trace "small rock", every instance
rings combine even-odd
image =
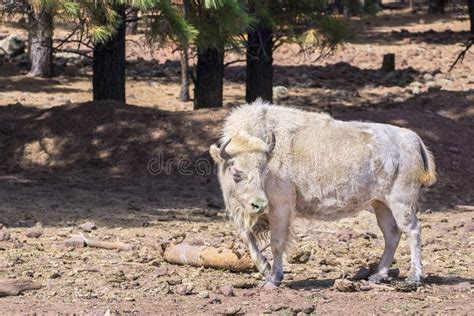
[[[210,304],[220,304],[222,303],[221,299],[217,297],[215,297],[211,298],[208,302]]]
[[[310,260],[311,256],[311,252],[310,249],[300,249],[291,253],[288,258],[288,262],[291,263],[306,263]]]
[[[273,305],[271,308],[272,311],[278,311],[286,309],[290,308],[289,307],[288,305],[281,303],[279,304]]]
[[[62,276],[61,275],[59,272],[53,272],[49,277],[49,279],[56,279]]]
[[[235,288],[244,289],[248,289],[253,288],[257,285],[256,281],[252,280],[248,280],[246,281],[237,281],[232,284],[233,287]]]
[[[354,292],[358,291],[357,285],[356,283],[346,279],[337,279],[334,284],[334,287],[337,291],[342,292]]]
[[[0,241],[6,241],[10,240],[11,236],[9,232],[5,230],[0,230]]]
[[[345,242],[349,241],[353,236],[354,235],[354,231],[353,230],[349,228],[343,227],[336,232],[336,235],[337,239],[338,239]]]
[[[236,305],[238,306],[233,306],[228,308],[224,311],[224,315],[234,315],[238,314],[241,310],[241,306],[240,306]]]
[[[439,85],[435,83],[434,83],[427,85],[428,87],[428,92],[433,92],[440,91],[442,87],[442,86]]]
[[[376,237],[378,236],[374,233],[370,232],[366,232],[363,234],[363,238],[369,240],[378,238]]]
[[[181,284],[183,283],[182,279],[176,278],[171,278],[173,279],[169,279],[167,282],[171,285],[173,286],[176,285]]]
[[[444,78],[440,78],[436,80],[436,84],[440,86],[447,86],[453,83],[451,82],[453,81]]]
[[[168,268],[166,267],[160,267],[156,269],[156,273],[155,275],[156,277],[160,277],[163,276],[168,275]]]
[[[12,34],[0,41],[0,55],[6,52],[6,54],[10,57],[15,57],[24,53],[25,49],[25,45],[24,41],[20,39],[19,35]]]
[[[421,89],[418,87],[414,87],[410,89],[409,88],[409,93],[414,94],[412,95],[417,95],[421,94]]]
[[[279,287],[272,282],[268,281],[264,283],[263,290],[267,291],[271,291],[279,289],[277,288]]]
[[[302,306],[293,309],[294,314],[295,313],[302,313],[306,315],[307,314],[311,314],[315,310],[315,306],[312,304],[302,304]]]
[[[422,88],[423,86],[423,84],[421,82],[417,81],[412,81],[414,82],[410,83],[410,87],[415,88]]]
[[[462,282],[457,285],[457,288],[458,290],[463,292],[468,291],[471,289],[471,285],[470,282],[466,281],[464,282]]]
[[[202,291],[200,292],[196,295],[200,298],[205,299],[209,298],[209,292],[207,291]]]
[[[195,238],[189,241],[189,245],[196,246],[203,246],[205,244],[203,240]]]
[[[412,292],[416,291],[418,287],[417,284],[413,283],[401,282],[395,285],[395,290],[399,292]]]
[[[92,222],[88,221],[88,222],[82,224],[78,226],[80,229],[86,232],[90,232],[95,229],[97,228],[94,222]]]
[[[169,294],[170,292],[170,287],[169,283],[165,281],[165,282],[160,283],[156,288],[157,293],[162,294]]]
[[[194,285],[192,284],[180,284],[182,285],[178,285],[175,290],[175,294],[184,295],[186,295],[191,294],[194,289]]]
[[[425,82],[432,81],[433,79],[433,75],[432,75],[428,73],[427,73],[423,75],[423,79]]]
[[[220,288],[220,293],[226,296],[235,296],[234,288],[230,285],[225,285]]]
[[[283,86],[276,86],[274,87],[273,88],[273,97],[276,99],[281,99],[279,100],[287,99],[289,96],[289,92],[287,88]]]
[[[127,279],[123,270],[119,270],[117,271],[112,273],[108,276],[107,281],[110,283],[121,283],[127,281]]]
[[[66,247],[85,247],[86,245],[84,240],[81,236],[75,235],[68,239],[64,242]]]
[[[27,230],[26,235],[29,238],[39,238],[43,233],[41,229],[34,227],[36,228],[31,228]]]

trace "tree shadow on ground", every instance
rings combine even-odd
[[[229,109],[206,110],[190,112],[170,112],[112,102],[89,102],[80,104],[70,104],[43,110],[15,105],[0,107],[0,173],[2,186],[0,192],[0,221],[11,226],[20,226],[39,221],[46,225],[67,225],[89,219],[104,225],[141,226],[154,221],[182,220],[187,221],[223,221],[221,193],[208,151],[209,145],[217,141],[221,124]],[[370,121],[393,124],[417,130],[437,159],[438,183],[425,195],[424,204],[437,210],[459,204],[472,203],[472,186],[474,175],[470,153],[474,152],[474,134],[472,108],[472,91],[460,92],[439,91],[425,93],[400,103],[374,104],[369,107],[349,108],[335,104],[330,113],[338,119]],[[305,107],[295,100],[295,104],[314,111],[317,107]]]
[[[310,65],[288,66],[274,65],[274,85],[294,86],[310,88],[320,88],[340,90],[356,91],[361,88],[370,85],[376,87],[391,87],[395,86],[404,87],[415,81],[420,80],[423,74],[410,67],[393,71],[388,73],[378,69],[363,69],[345,62],[338,62],[338,63],[327,65]],[[238,83],[245,83],[245,66],[234,66],[225,70],[225,79]]]
[[[456,32],[449,30],[439,32],[432,30],[417,32],[411,32],[405,29],[401,29],[400,31],[393,31],[387,34],[376,33],[378,32],[364,34],[359,37],[357,37],[350,43],[367,44],[393,44],[400,41],[400,45],[405,45],[408,43],[422,43],[438,45],[451,45],[465,42],[470,37],[470,33],[467,31]]]
[[[77,218],[93,218],[109,224],[141,225],[148,220],[147,214],[158,215],[157,209],[168,211],[195,208],[205,209],[210,211],[180,216],[181,219],[208,220],[216,215],[214,209],[219,208],[218,189],[211,160],[207,152],[209,145],[217,140],[219,124],[225,115],[223,111],[206,110],[195,113],[169,112],[105,101],[65,105],[44,110],[16,105],[0,107],[0,171],[3,175],[1,195],[1,221],[15,226],[22,220],[33,218],[49,225],[56,223],[64,224]],[[176,219],[175,213],[169,211],[167,218]]]
[[[6,77],[0,77],[0,92],[7,92],[18,91],[32,93],[44,92],[49,93],[53,93],[66,94],[81,91],[80,89],[66,87],[62,86],[60,87],[57,85],[62,85],[70,83],[74,81],[73,79],[67,79],[61,78],[61,82],[56,79],[41,79],[25,76],[13,79]]]

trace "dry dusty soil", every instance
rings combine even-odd
[[[469,52],[462,63],[451,72],[447,71],[467,37],[468,22],[454,16],[443,17],[393,12],[355,21],[356,37],[333,55],[316,63],[295,54],[296,47],[283,46],[275,54],[275,83],[288,88],[288,95],[277,98],[277,103],[313,111],[325,111],[342,120],[365,120],[388,123],[411,128],[418,132],[436,156],[439,182],[425,194],[420,204],[423,238],[423,255],[426,277],[424,285],[414,289],[404,286],[402,281],[409,267],[409,253],[403,237],[392,271],[392,282],[372,289],[363,282],[343,281],[374,267],[383,250],[383,239],[372,213],[363,211],[356,217],[334,222],[298,222],[296,243],[286,256],[286,277],[280,289],[270,292],[261,290],[263,280],[255,271],[235,272],[175,265],[164,262],[160,253],[162,242],[170,240],[232,248],[242,247],[225,215],[216,178],[211,165],[207,167],[209,145],[218,139],[219,126],[231,107],[243,103],[245,70],[241,64],[234,64],[225,71],[225,109],[192,111],[192,102],[179,103],[179,63],[169,49],[151,52],[138,46],[141,35],[132,36],[128,49],[127,105],[111,102],[91,102],[90,65],[89,61],[67,56],[58,58],[57,77],[48,80],[28,77],[22,60],[4,61],[0,69],[0,224],[0,279],[26,279],[42,285],[41,289],[0,298],[0,314],[163,315],[202,314],[445,314],[468,315],[474,310],[473,278],[474,212],[473,203],[474,159],[474,51]],[[125,251],[67,247],[63,241],[80,231],[78,226],[88,221],[94,222],[97,228],[88,234],[97,240],[129,242],[134,249]],[[379,71],[383,53],[395,52],[397,70],[388,74]],[[18,25],[9,22],[0,24],[0,34],[15,33],[26,35]],[[161,169],[155,168],[160,159],[167,164]],[[58,29],[58,37],[65,36],[67,31]],[[30,237],[36,230],[42,234],[36,238]]]

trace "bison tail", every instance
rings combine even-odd
[[[424,169],[420,177],[420,180],[423,186],[430,186],[436,183],[437,178],[436,169],[434,158],[432,153],[428,150],[420,138],[420,151],[422,159]]]

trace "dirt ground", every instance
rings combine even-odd
[[[207,152],[209,145],[217,140],[219,128],[230,107],[243,103],[245,70],[240,63],[226,69],[224,109],[192,111],[192,103],[179,103],[179,63],[169,50],[146,51],[136,44],[141,35],[132,36],[127,51],[130,62],[128,66],[127,105],[111,102],[91,102],[90,63],[84,59],[58,57],[57,77],[48,80],[28,77],[22,61],[5,62],[0,68],[0,223],[12,238],[0,242],[0,278],[28,279],[41,284],[42,289],[0,299],[0,314],[140,314],[308,314],[446,314],[469,315],[474,308],[473,282],[474,180],[474,52],[468,53],[464,61],[451,72],[446,72],[467,38],[468,21],[455,18],[393,12],[355,21],[356,37],[329,58],[313,64],[311,57],[295,56],[296,47],[284,46],[275,53],[275,83],[289,88],[289,97],[278,99],[277,103],[313,111],[325,111],[342,120],[370,120],[412,128],[419,133],[436,157],[439,182],[422,196],[420,215],[422,224],[425,285],[407,293],[397,284],[406,276],[409,265],[409,250],[403,237],[393,267],[394,281],[384,287],[367,291],[341,292],[334,287],[336,280],[353,277],[360,269],[373,267],[383,251],[383,240],[373,214],[364,211],[356,217],[334,222],[298,222],[296,245],[287,254],[285,280],[280,289],[273,292],[262,291],[263,279],[254,271],[240,273],[168,264],[160,256],[160,245],[164,240],[183,239],[190,243],[237,248],[242,246],[225,215],[218,185]],[[66,247],[63,241],[80,231],[78,225],[92,220],[98,228],[88,234],[100,240],[128,242],[135,247],[130,252]],[[397,70],[388,74],[379,71],[383,53],[395,52]],[[25,32],[12,23],[1,23],[0,35]],[[43,234],[36,239],[26,236],[36,226]],[[233,286],[234,296],[220,293],[223,286]],[[166,164],[162,169],[154,168],[161,160]],[[59,37],[67,33],[60,28]],[[242,56],[230,56],[229,61]]]

